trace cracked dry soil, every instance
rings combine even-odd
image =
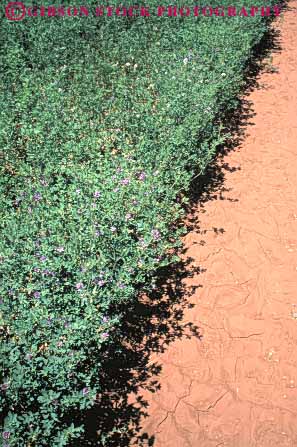
[[[213,199],[197,204],[195,210],[196,226],[184,239],[186,253],[200,269],[200,273],[185,280],[187,287],[199,286],[189,300],[195,305],[184,313],[184,322],[191,321],[199,327],[202,337],[183,338],[173,342],[165,352],[154,357],[163,367],[158,379],[161,386],[157,392],[144,391],[143,395],[148,402],[148,417],[142,420],[142,432],[154,438],[153,447],[292,447],[297,445],[297,208],[297,87],[297,29],[295,0],[273,26],[279,30],[280,52],[273,52],[273,64],[276,69],[262,72],[258,80],[262,86],[252,91],[247,98],[252,104],[252,113],[248,121],[244,139],[238,147],[221,158],[220,162],[224,177],[224,186]]]

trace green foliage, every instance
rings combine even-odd
[[[3,18],[0,29],[1,108],[0,149],[1,166],[0,191],[1,210],[0,267],[2,281],[0,288],[1,372],[1,411],[4,416],[3,444],[12,447],[67,446],[71,439],[80,437],[83,427],[69,423],[69,414],[92,407],[101,389],[101,357],[103,349],[117,335],[117,326],[122,317],[116,305],[135,301],[140,290],[152,287],[156,269],[171,262],[171,249],[179,244],[180,231],[173,224],[182,216],[183,191],[187,189],[193,174],[203,170],[213,157],[217,146],[222,140],[219,118],[224,111],[232,108],[243,81],[243,72],[253,46],[260,41],[267,25],[261,17],[168,18],[152,16],[148,18],[90,18],[27,18],[21,22],[9,22]],[[244,4],[257,5],[249,0]]]

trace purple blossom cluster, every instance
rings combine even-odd
[[[43,269],[43,270],[37,267],[34,267],[33,271],[36,273],[40,273],[44,275],[45,276],[54,276],[56,275],[55,272],[53,272],[48,269]]]
[[[55,276],[55,273],[51,271],[48,269],[44,269],[42,272],[43,275],[46,276]]]
[[[138,174],[138,178],[140,181],[144,181],[146,179],[146,175],[145,172],[142,172]]]
[[[139,245],[141,248],[145,248],[149,245],[145,242],[144,238],[140,238],[139,241]]]
[[[4,383],[2,384],[1,385],[1,389],[2,391],[6,391],[9,387],[9,383]]]
[[[84,288],[84,284],[82,282],[78,282],[75,287],[77,287],[75,288],[79,291],[82,291]]]
[[[107,280],[106,281],[104,272],[100,272],[100,274],[98,276],[93,279],[93,283],[99,286],[99,287],[103,287],[106,284]]]
[[[96,221],[94,224],[95,233],[95,237],[96,236],[98,237],[103,235],[104,234],[102,230],[98,228],[98,224]]]
[[[33,199],[35,202],[39,202],[42,198],[41,194],[38,192],[37,192],[33,195]]]
[[[86,396],[89,392],[89,388],[88,387],[84,387],[82,390],[83,397],[84,396]]]
[[[121,184],[124,186],[128,185],[130,183],[130,179],[129,178],[125,178],[121,180]]]
[[[49,184],[47,180],[43,177],[40,179],[40,184],[45,187],[47,187]]]
[[[57,317],[59,318],[48,317],[46,320],[46,322],[49,326],[53,324],[52,323],[56,320],[56,322],[61,321],[63,322],[63,326],[66,328],[68,328],[70,326],[70,322],[66,319],[61,317],[62,318]]]
[[[156,241],[160,240],[161,236],[160,232],[158,231],[160,230],[154,229],[151,232],[152,236],[154,240],[155,241]]]

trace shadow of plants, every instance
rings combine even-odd
[[[154,355],[164,352],[169,344],[177,339],[195,337],[200,338],[199,328],[193,324],[183,322],[184,311],[194,306],[187,300],[195,292],[195,287],[186,288],[183,282],[185,278],[199,273],[199,269],[190,267],[191,258],[173,265],[169,268],[159,270],[155,288],[153,292],[141,297],[135,305],[128,308],[123,307],[116,310],[124,313],[123,322],[117,331],[120,335],[118,339],[113,345],[108,347],[103,356],[103,369],[105,373],[102,379],[103,388],[101,394],[98,398],[98,405],[84,415],[84,423],[86,430],[85,437],[79,444],[75,441],[74,446],[101,446],[120,447],[129,446],[131,442],[138,446],[149,446],[154,445],[154,437],[150,437],[146,434],[141,432],[141,419],[148,416],[148,403],[142,395],[143,391],[155,392],[161,388],[156,377],[161,373],[161,365],[152,359]],[[81,414],[77,422],[81,423]]]

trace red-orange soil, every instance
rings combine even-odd
[[[273,53],[273,64],[279,71],[268,70],[260,75],[259,82],[263,87],[255,89],[246,99],[253,103],[251,111],[255,113],[249,120],[245,137],[240,145],[222,159],[221,164],[225,177],[224,188],[216,199],[197,205],[195,214],[200,223],[184,239],[187,256],[194,258],[193,264],[201,268],[202,272],[185,281],[188,286],[199,285],[190,300],[195,306],[185,312],[184,322],[191,321],[197,325],[203,337],[183,338],[172,343],[165,353],[153,357],[163,366],[159,378],[161,388],[157,393],[143,392],[144,397],[149,401],[148,416],[142,422],[142,431],[155,438],[154,447],[282,447],[297,446],[297,146],[297,19],[295,1],[274,26],[280,32],[279,43],[282,51]]]

